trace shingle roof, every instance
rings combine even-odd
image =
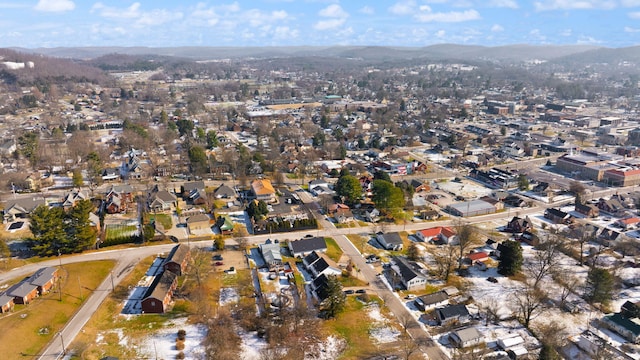
[[[252,190],[255,195],[266,195],[273,194],[275,193],[275,189],[273,187],[271,183],[268,179],[257,179],[252,182],[251,185]]]
[[[289,242],[289,246],[293,253],[305,253],[317,250],[322,250],[327,249],[326,240],[322,237],[314,237],[312,238],[305,238]]]
[[[405,258],[397,256],[394,256],[393,260],[399,271],[401,276],[405,281],[409,281],[413,279],[419,277],[423,276],[415,270],[413,268]]]
[[[426,305],[430,305],[439,303],[444,301],[448,299],[448,297],[446,293],[442,291],[439,291],[434,293],[426,295],[419,296],[419,299]]]
[[[436,311],[441,319],[445,320],[446,319],[463,316],[468,316],[469,314],[468,310],[464,304],[459,304],[457,305],[448,305],[444,307],[436,309]]]
[[[53,278],[54,274],[58,269],[54,267],[47,267],[45,268],[41,268],[34,273],[28,280],[32,284],[38,286],[43,286]]]
[[[153,298],[162,301],[164,300],[168,292],[171,291],[171,288],[177,276],[177,275],[169,271],[164,271],[161,275],[156,277],[147,291],[143,299],[149,298]]]

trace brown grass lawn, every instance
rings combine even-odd
[[[59,301],[60,293],[55,289],[50,293],[34,300],[30,305],[16,305],[14,312],[0,317],[0,326],[3,330],[0,334],[0,353],[4,359],[19,359],[23,356],[35,357],[49,341],[56,341],[55,335],[66,323],[81,304],[79,282],[82,287],[82,295],[84,300],[90,295],[91,289],[95,289],[105,278],[114,265],[113,261],[96,261],[64,265],[62,273],[62,301]]]
[[[325,321],[324,324],[328,333],[337,334],[347,342],[346,349],[339,359],[344,360],[351,360],[367,358],[378,354],[380,350],[377,344],[374,343],[369,335],[370,326],[370,322],[362,309],[366,306],[352,295],[347,298],[346,306],[343,312],[338,315],[335,319]],[[372,300],[377,298],[371,295]]]

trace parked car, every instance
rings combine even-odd
[[[489,277],[488,276],[487,281],[494,283],[498,283],[498,280],[494,277]]]
[[[220,261],[224,260],[223,259],[223,256],[219,254],[217,254],[213,256],[213,260]]]
[[[222,266],[225,264],[223,262],[219,261],[214,263],[216,264],[214,265],[218,266]]]
[[[409,294],[405,296],[405,299],[411,300],[409,299],[415,299],[416,297],[417,296],[413,294]]]
[[[348,289],[350,290],[345,290],[344,293],[345,294],[347,295],[354,294],[354,290]]]
[[[362,294],[366,293],[366,290],[365,289],[359,289],[354,292],[358,294]]]

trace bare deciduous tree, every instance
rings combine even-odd
[[[513,290],[513,300],[512,304],[514,312],[524,326],[528,329],[532,319],[534,319],[540,312],[543,308],[543,302],[546,297],[546,293],[542,290],[538,288],[534,288],[531,284],[524,284],[518,287]]]
[[[456,248],[452,246],[446,245],[447,246],[440,247],[433,250],[432,253],[436,266],[436,272],[435,276],[440,279],[446,282],[448,281],[450,274],[455,270],[457,258],[456,253]]]
[[[532,287],[537,288],[544,277],[554,272],[558,264],[558,258],[560,243],[558,237],[554,234],[548,234],[546,240],[537,246],[533,256],[525,261],[525,268],[533,280]]]
[[[458,242],[459,258],[458,269],[460,269],[462,265],[462,259],[466,253],[472,246],[478,244],[479,240],[480,242],[479,230],[476,226],[469,224],[460,223],[455,226]]]

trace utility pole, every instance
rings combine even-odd
[[[82,301],[83,299],[81,287],[81,285],[80,280],[78,275],[77,279],[78,279],[79,290],[80,300]]]
[[[63,338],[62,332],[60,332],[62,331],[58,332],[58,334],[60,337],[61,342],[62,346],[62,354],[63,356],[66,355],[66,351],[65,344]]]
[[[112,287],[112,292],[116,290],[115,289],[113,277],[113,272],[110,272],[110,275]]]

